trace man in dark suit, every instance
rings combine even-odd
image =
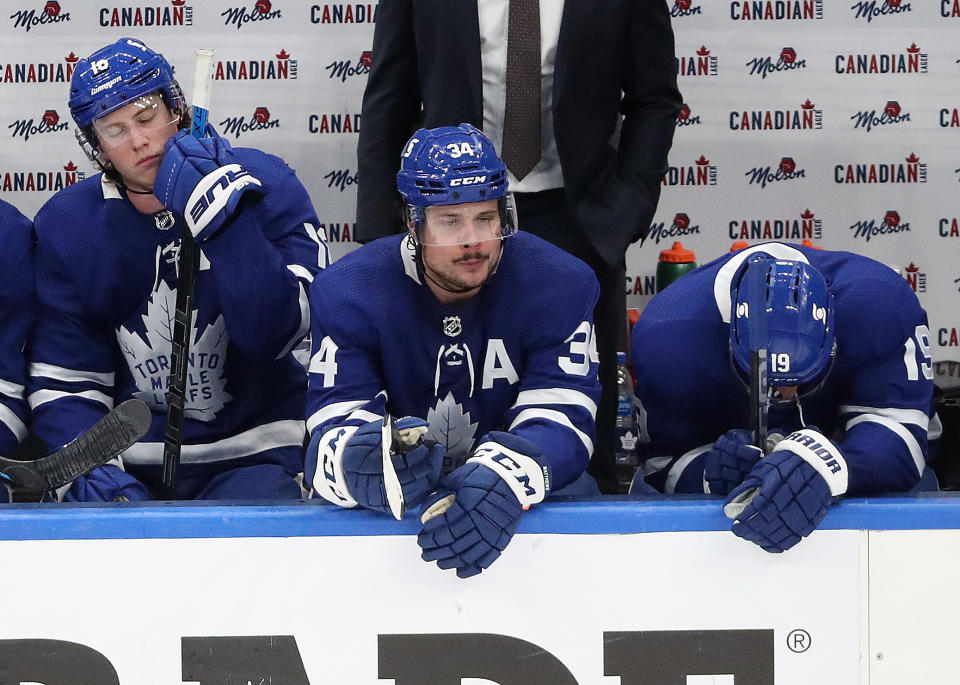
[[[681,100],[677,86],[673,35],[665,0],[395,0],[380,0],[373,44],[373,60],[363,100],[358,149],[359,187],[355,235],[361,243],[404,230],[395,175],[403,145],[416,128],[471,123],[485,131],[508,166],[521,229],[541,236],[592,266],[602,287],[594,319],[604,395],[598,408],[596,450],[589,470],[605,492],[617,491],[612,451],[616,403],[616,351],[625,341],[625,251],[631,243],[645,236],[654,215]]]

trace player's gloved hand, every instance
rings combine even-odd
[[[436,486],[440,476],[445,448],[435,442],[423,440],[428,425],[425,421],[411,416],[396,420],[396,429],[402,438],[392,446],[391,459],[402,489],[405,504],[408,508],[418,506]],[[344,479],[350,494],[360,506],[389,514],[391,513],[385,489],[381,438],[382,421],[372,421],[359,428],[350,438],[342,453],[342,466]]]
[[[418,540],[424,561],[435,561],[441,569],[454,568],[461,579],[473,576],[490,566],[500,555],[512,538],[524,510],[544,499],[550,490],[550,471],[537,446],[525,439],[508,433],[496,431],[484,435],[472,458],[444,478],[440,489],[429,498],[421,518],[423,524]]]
[[[165,143],[165,153],[154,183],[154,194],[167,208],[182,213],[196,241],[202,243],[215,235],[236,210],[243,194],[251,191],[262,192],[261,182],[250,174],[238,163],[229,142],[208,126],[208,137],[200,139],[192,137],[188,131],[180,131]]]
[[[147,500],[149,496],[145,486],[132,476],[116,466],[109,463],[96,468],[85,476],[75,479],[61,500],[69,502],[109,502],[140,501]]]
[[[790,434],[778,443],[770,454],[755,465],[743,483],[731,492],[724,507],[724,513],[734,521],[732,531],[738,536],[753,542],[769,552],[778,553],[789,549],[814,530],[824,517],[833,499],[847,492],[848,467],[837,447],[818,431],[808,427]]]
[[[752,432],[742,429],[731,429],[714,441],[713,447],[704,454],[704,480],[708,487],[707,493],[725,495],[740,484],[763,455],[762,451],[753,444]]]

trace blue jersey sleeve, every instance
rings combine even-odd
[[[228,227],[202,246],[203,253],[210,261],[226,326],[233,344],[250,357],[272,359],[283,357],[296,346],[309,331],[310,317],[307,292],[317,271],[326,267],[329,261],[327,246],[307,192],[290,168],[277,158],[250,150],[239,150],[245,158],[254,156],[250,168],[264,184],[267,193],[255,200],[244,200],[243,208]]]
[[[33,240],[30,221],[10,205],[0,200],[0,233],[4,247],[0,256],[0,318],[3,322],[0,332],[0,454],[10,455],[27,433],[28,413],[25,397],[26,367],[24,348],[33,313],[34,280],[33,275]]]

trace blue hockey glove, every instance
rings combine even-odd
[[[505,432],[491,432],[483,437],[472,458],[444,478],[440,488],[428,501],[421,519],[423,526],[417,540],[425,562],[435,561],[441,569],[455,568],[459,577],[466,578],[480,573],[496,560],[511,540],[524,510],[544,499],[550,490],[550,470],[541,457],[540,449],[523,438]]]
[[[202,243],[215,235],[236,210],[243,194],[250,191],[262,192],[261,182],[246,171],[238,162],[228,141],[218,136],[211,126],[207,128],[209,137],[200,139],[192,137],[188,131],[181,131],[166,142],[165,153],[154,183],[154,194],[167,208],[182,213],[196,241]]]
[[[391,513],[385,488],[381,434],[382,422],[374,421],[366,424],[354,433],[347,443],[342,455],[342,466],[346,484],[352,496],[360,506],[389,514]],[[422,436],[426,431],[427,422],[411,417],[406,417],[396,421],[396,430],[401,433],[413,429],[422,428],[409,445],[393,445],[391,449],[391,460],[401,487],[405,504],[409,507],[418,506],[436,486],[440,477],[445,447],[431,441],[424,442]]]
[[[839,451],[825,436],[808,427],[789,435],[778,443],[773,452],[756,464],[742,484],[731,492],[724,507],[724,513],[734,521],[732,531],[738,536],[751,541],[770,553],[780,553],[792,547],[816,528],[822,520],[834,498],[844,494],[847,489],[848,471],[846,463]]]
[[[141,501],[149,499],[148,493],[144,485],[131,475],[111,464],[106,464],[96,468],[85,476],[75,479],[63,497],[63,501],[72,502],[108,502]]]
[[[709,488],[708,492],[712,494],[725,495],[740,484],[763,455],[760,449],[753,444],[753,436],[749,431],[742,429],[733,429],[728,431],[714,442],[713,447],[704,454],[704,480]]]

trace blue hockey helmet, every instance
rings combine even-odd
[[[506,166],[499,158],[491,141],[473,125],[463,123],[457,126],[448,126],[431,129],[418,129],[407,142],[401,156],[401,168],[397,175],[397,188],[405,203],[405,215],[412,239],[416,242],[421,241],[427,207],[497,200],[501,222],[499,234],[491,235],[491,239],[507,237],[517,231],[516,213],[512,197],[509,193]]]
[[[93,130],[94,121],[147,95],[159,93],[168,107],[175,113],[186,114],[186,102],[181,89],[174,76],[172,67],[161,54],[152,50],[137,39],[123,38],[94,52],[87,58],[78,60],[72,77],[69,104],[71,114],[77,126],[77,136],[82,148],[92,160],[103,166],[104,162],[99,153],[99,144]]]
[[[772,258],[760,253],[747,261],[741,270],[741,278],[733,280],[731,287],[730,345],[733,359],[742,374],[750,374],[750,340],[751,292],[760,292],[765,318],[768,384],[772,386],[804,386],[808,389],[824,379],[831,366],[835,351],[834,309],[832,296],[821,273],[807,262]]]

